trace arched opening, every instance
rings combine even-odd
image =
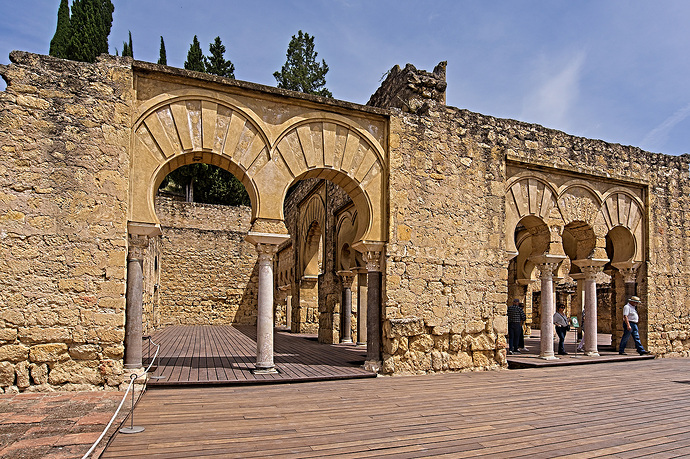
[[[154,200],[155,214],[159,221],[162,233],[155,248],[158,271],[153,305],[145,311],[149,323],[156,328],[174,325],[255,325],[257,314],[255,302],[258,288],[256,279],[257,263],[256,251],[245,239],[251,225],[251,201],[243,183],[228,170],[204,162],[192,162],[175,168],[165,167],[170,170],[164,177],[159,176],[157,192]]]

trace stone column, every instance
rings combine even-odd
[[[367,341],[367,298],[368,294],[367,281],[367,272],[366,268],[357,268],[358,275],[357,290],[357,345],[366,345]]]
[[[286,326],[288,330],[291,330],[292,320],[292,295],[287,295],[286,300]]]
[[[524,297],[523,303],[525,306],[525,310],[526,320],[524,326],[524,336],[531,336],[532,310],[532,286],[537,280],[525,279],[517,279],[516,281],[518,285],[522,286],[524,294],[520,295]],[[509,301],[513,299],[509,297]]]
[[[341,336],[340,343],[352,343],[351,331],[352,327],[352,293],[351,289],[355,274],[351,271],[338,271],[337,273],[342,279],[342,300],[341,304],[342,324]]]
[[[540,358],[548,360],[557,359],[554,354],[554,333],[553,316],[555,312],[555,301],[553,287],[553,275],[559,264],[566,257],[554,255],[543,255],[530,258],[540,271],[541,275],[541,282],[540,339]]]
[[[124,364],[125,369],[138,369],[143,367],[142,354],[142,345],[143,325],[142,321],[143,311],[143,263],[149,244],[150,238],[161,234],[160,229],[157,225],[144,223],[128,222],[128,233],[127,280],[126,303],[125,313]]]
[[[580,259],[572,261],[581,269],[584,276],[584,302],[585,318],[583,326],[585,341],[585,355],[594,356],[598,356],[598,344],[597,340],[598,326],[597,296],[596,291],[596,275],[602,271],[604,264],[609,260]]]
[[[619,295],[615,295],[612,307],[612,344],[617,347],[620,343],[624,331],[622,328],[622,310],[629,297],[637,295],[637,272],[641,262],[628,262],[618,262],[612,263],[612,266],[618,270],[624,283],[624,297],[621,305],[618,300]],[[615,276],[612,277],[615,283]],[[629,340],[629,345],[633,341]]]
[[[632,296],[635,296],[637,293],[637,271],[641,263],[639,262],[618,262],[612,264],[621,274],[625,283],[625,292],[626,300]]]
[[[125,369],[137,369],[143,367],[142,358],[142,333],[143,279],[143,262],[149,241],[147,236],[137,235],[130,235],[127,262],[127,285],[126,300],[125,345],[124,365]]]
[[[276,373],[273,356],[273,330],[274,326],[273,309],[274,287],[273,264],[273,258],[281,242],[290,239],[288,235],[277,234],[257,233],[250,231],[245,239],[249,242],[255,244],[258,255],[259,274],[258,287],[257,324],[256,328],[257,336],[257,353],[254,373],[261,374]]]

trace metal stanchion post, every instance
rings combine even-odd
[[[146,429],[142,426],[133,426],[134,404],[134,381],[137,377],[136,373],[131,375],[132,383],[132,397],[130,417],[130,427],[125,427],[120,429],[119,432],[125,434],[130,434],[143,432]]]

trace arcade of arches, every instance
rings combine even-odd
[[[513,297],[525,302],[531,327],[541,329],[541,358],[554,359],[552,317],[556,301],[566,304],[570,315],[584,316],[585,336],[610,332],[614,344],[620,340],[624,300],[633,293],[642,298],[640,331],[644,344],[658,356],[690,356],[690,218],[690,160],[574,136],[535,125],[478,114],[445,105],[445,63],[428,72],[397,65],[365,106],[115,57],[103,57],[94,64],[79,63],[14,51],[11,64],[0,69],[9,86],[0,98],[0,165],[1,277],[4,290],[0,307],[0,387],[5,391],[119,387],[129,370],[141,367],[141,335],[150,325],[198,320],[202,323],[257,323],[256,372],[273,372],[273,327],[317,334],[320,342],[367,345],[367,367],[388,375],[505,368],[506,360],[507,306]],[[160,183],[175,168],[200,161],[229,170],[245,185],[252,207],[227,211],[211,206],[178,205],[155,197]],[[596,341],[586,340],[586,353],[597,355]]]

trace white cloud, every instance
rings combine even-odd
[[[685,106],[675,111],[672,115],[668,117],[659,125],[646,134],[640,143],[643,149],[660,151],[665,145],[669,135],[672,129],[681,122],[690,116],[690,103]]]
[[[523,101],[523,109],[522,118],[534,122],[545,125],[567,130],[569,126],[569,117],[572,108],[577,101],[579,94],[582,71],[586,58],[586,53],[581,51],[566,59],[564,64],[562,60],[549,60],[540,65],[534,78],[537,80],[536,87],[526,95]]]

